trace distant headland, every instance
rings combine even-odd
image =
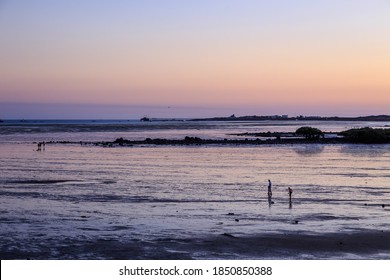
[[[273,115],[259,116],[255,115],[251,116],[243,116],[237,117],[233,114],[232,116],[226,117],[199,118],[191,119],[191,121],[256,121],[277,120],[294,121],[298,120],[317,121],[373,121],[371,122],[379,121],[381,122],[386,121],[390,121],[390,115],[374,115],[370,116],[348,117],[341,117],[335,116],[331,117],[313,116],[307,116],[299,115],[301,116],[290,117],[287,115]]]

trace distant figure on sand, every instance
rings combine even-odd
[[[40,141],[37,145],[37,151],[42,151],[43,150],[44,152],[45,148],[45,141],[41,142]]]
[[[288,187],[289,199],[291,200],[292,195],[293,191],[290,187]]]
[[[288,186],[289,200],[289,209],[292,209],[292,194],[293,190],[289,187]]]
[[[269,199],[272,198],[272,184],[271,180],[268,180],[268,197]]]

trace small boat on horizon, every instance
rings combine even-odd
[[[145,116],[146,117],[142,117],[140,120],[140,121],[147,122],[151,122],[151,119]]]

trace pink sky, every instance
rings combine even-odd
[[[244,113],[246,107],[249,114],[259,108],[258,114],[266,113],[311,114],[315,113],[344,115],[347,111],[355,114],[390,113],[390,74],[390,5],[383,1],[314,1],[310,4],[298,0],[293,7],[286,0],[273,5],[271,1],[211,1],[207,4],[188,1],[188,5],[175,1],[168,1],[168,5],[153,5],[95,2],[96,6],[65,1],[58,6],[44,1],[32,5],[25,1],[14,3],[10,1],[0,6],[0,35],[3,39],[0,48],[0,103],[40,103],[44,107],[46,103],[69,104],[98,104],[107,105],[192,107],[221,109],[221,113],[236,108]]]

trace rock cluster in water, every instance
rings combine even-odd
[[[183,139],[174,139],[154,138],[156,139],[147,138],[144,140],[129,140],[122,138],[118,138],[114,141],[102,141],[92,142],[80,141],[76,142],[68,141],[55,141],[45,142],[48,144],[72,144],[91,145],[107,147],[124,146],[147,145],[181,145],[179,146],[188,145],[251,145],[274,144],[334,144],[346,142],[343,139],[337,138],[328,139],[326,138],[319,139],[315,141],[311,141],[306,139],[283,139],[279,138],[273,139],[265,139],[263,140],[259,138],[253,139],[204,139],[197,137],[191,137],[187,136]]]

